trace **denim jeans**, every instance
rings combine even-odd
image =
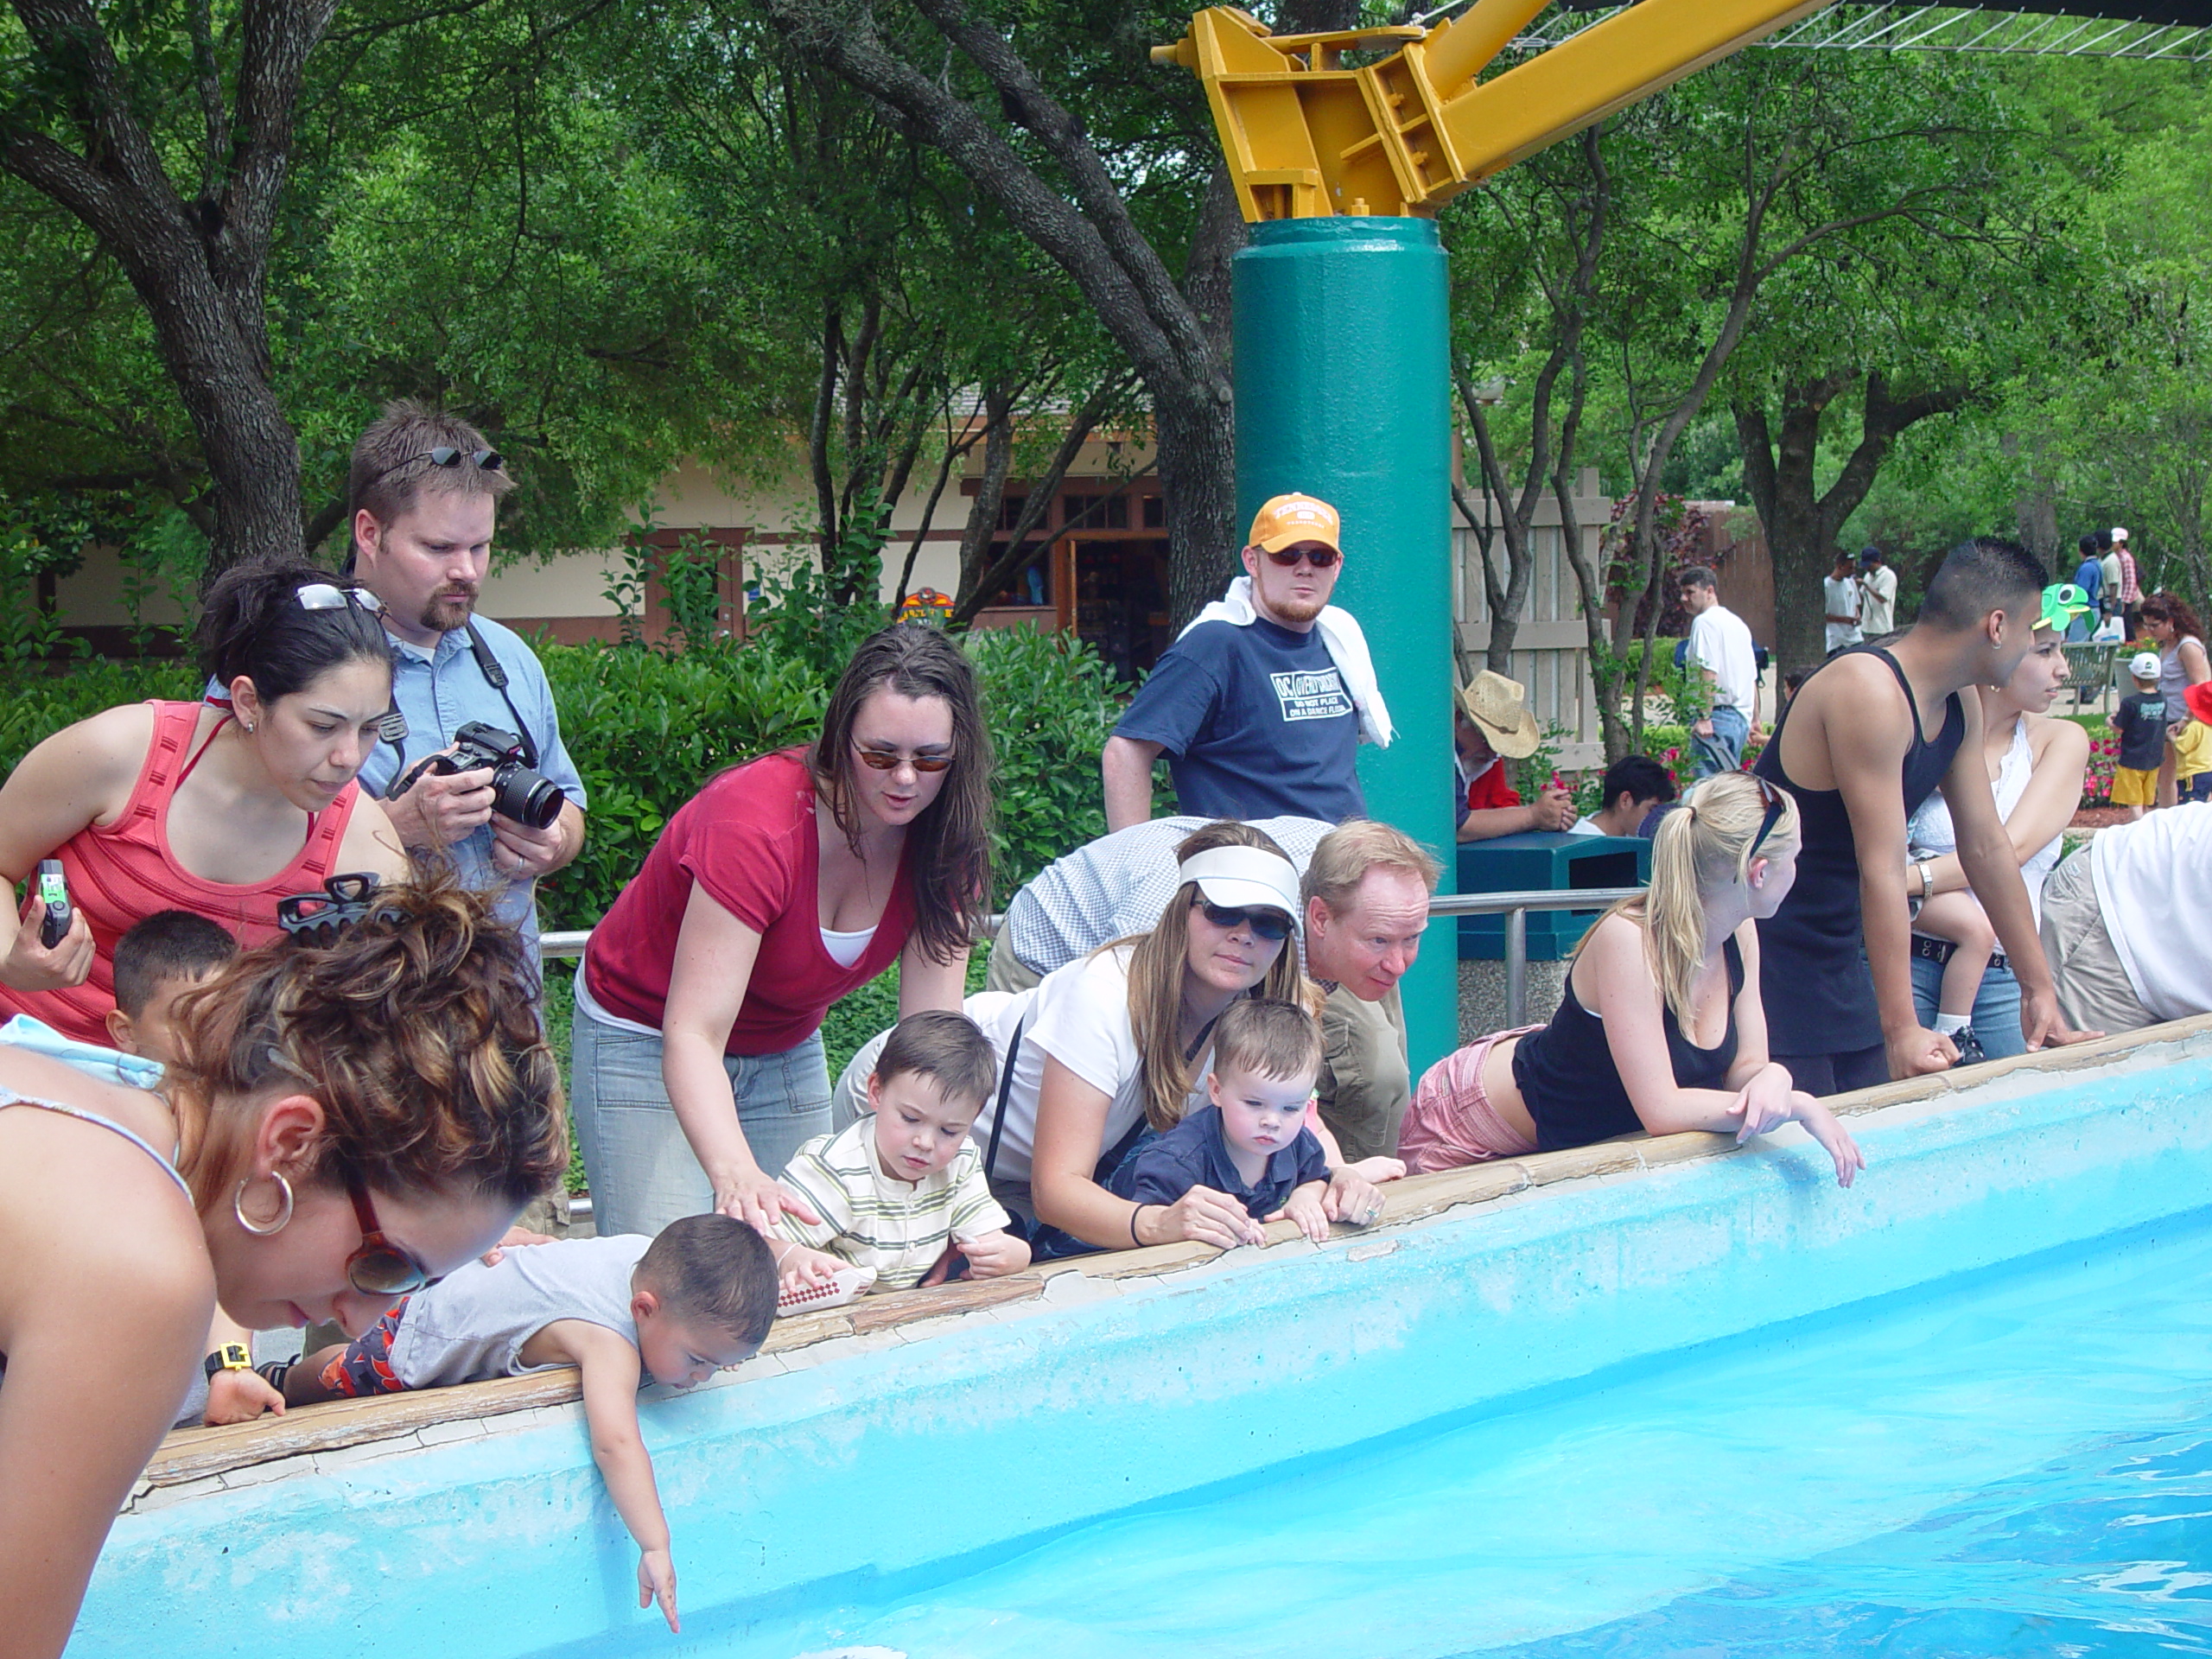
[[[1710,717],[1713,730],[1711,738],[1691,736],[1694,774],[1699,779],[1736,770],[1741,766],[1742,751],[1748,734],[1748,721],[1744,712],[1731,706],[1714,706]]]
[[[674,1219],[713,1209],[712,1187],[677,1122],[662,1077],[662,1039],[603,1024],[579,1009],[573,1027],[571,1109],[592,1196],[594,1229],[599,1234],[656,1234]],[[755,1161],[771,1175],[779,1174],[802,1144],[830,1128],[830,1088],[823,1048],[818,1032],[788,1051],[756,1057],[724,1056],[739,1122]]]
[[[2027,1052],[2020,1021],[2022,999],[2018,982],[2008,968],[1992,965],[1985,971],[1970,1014],[1971,1027],[1986,1055],[1990,1059],[2010,1058]],[[1915,1001],[1922,1024],[1932,1029],[1938,1007],[1944,966],[1914,956],[1910,961]]]

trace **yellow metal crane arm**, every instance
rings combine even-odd
[[[1476,77],[1550,0],[1478,0],[1459,17],[1425,31],[1414,26],[1278,37],[1243,10],[1217,6],[1194,15],[1186,36],[1152,57],[1195,71],[1204,82],[1246,220],[1351,214],[1427,216],[1453,195],[1521,159],[1827,4],[1831,0],[1643,0],[1487,81]],[[1390,57],[1357,70],[1341,67],[1345,49],[1403,41]]]

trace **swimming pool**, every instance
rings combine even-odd
[[[2195,1318],[2212,1254],[2197,1214],[2212,1185],[2212,1039],[2190,1035],[2075,1070],[2018,1070],[1964,1097],[1910,1102],[1853,1122],[1873,1166],[1850,1194],[1834,1190],[1819,1151],[1794,1133],[1744,1154],[1532,1191],[1370,1238],[1238,1254],[1208,1268],[1128,1282],[1065,1274],[1039,1300],[758,1362],[750,1378],[646,1412],[683,1574],[687,1635],[675,1643],[628,1605],[631,1549],[596,1483],[572,1408],[431,1449],[365,1446],[148,1504],[119,1522],[72,1653],[142,1651],[151,1618],[168,1654],[218,1653],[409,1630],[442,1652],[790,1656],[859,1642],[923,1656],[1051,1651],[1059,1659],[1168,1649],[1285,1654],[1820,1651],[1820,1642],[1909,1651],[2005,1651],[1980,1620],[2039,1618],[2033,1650],[2100,1650],[2050,1586],[2102,1576],[2097,1606],[2183,1631],[2204,1557],[2183,1513],[2211,1481],[2196,1434],[2212,1395],[2212,1351]],[[2143,1496],[2130,1529],[2088,1524],[2115,1491]],[[2007,1529],[2056,1537],[2074,1526],[2075,1541],[2006,1555]],[[1955,1621],[1951,1646],[1908,1644],[1928,1619]],[[2161,1547],[2112,1554],[2119,1534]]]

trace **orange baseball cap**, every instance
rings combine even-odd
[[[1294,493],[1274,497],[1264,504],[1255,517],[1247,544],[1275,552],[1301,543],[1319,543],[1341,553],[1339,515],[1330,505],[1309,495]]]

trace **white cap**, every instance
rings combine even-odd
[[[2129,532],[2124,526],[2113,526],[2110,533],[2114,542],[2124,542],[2129,539]]]
[[[1228,907],[1267,907],[1282,910],[1295,925],[1300,912],[1297,869],[1282,855],[1251,847],[1231,846],[1206,849],[1182,861],[1178,870],[1178,886],[1195,882],[1208,902]]]
[[[2139,679],[2157,679],[2160,674],[2161,660],[2158,652],[2142,652],[2135,654],[2130,660],[2129,671],[2132,677]]]

